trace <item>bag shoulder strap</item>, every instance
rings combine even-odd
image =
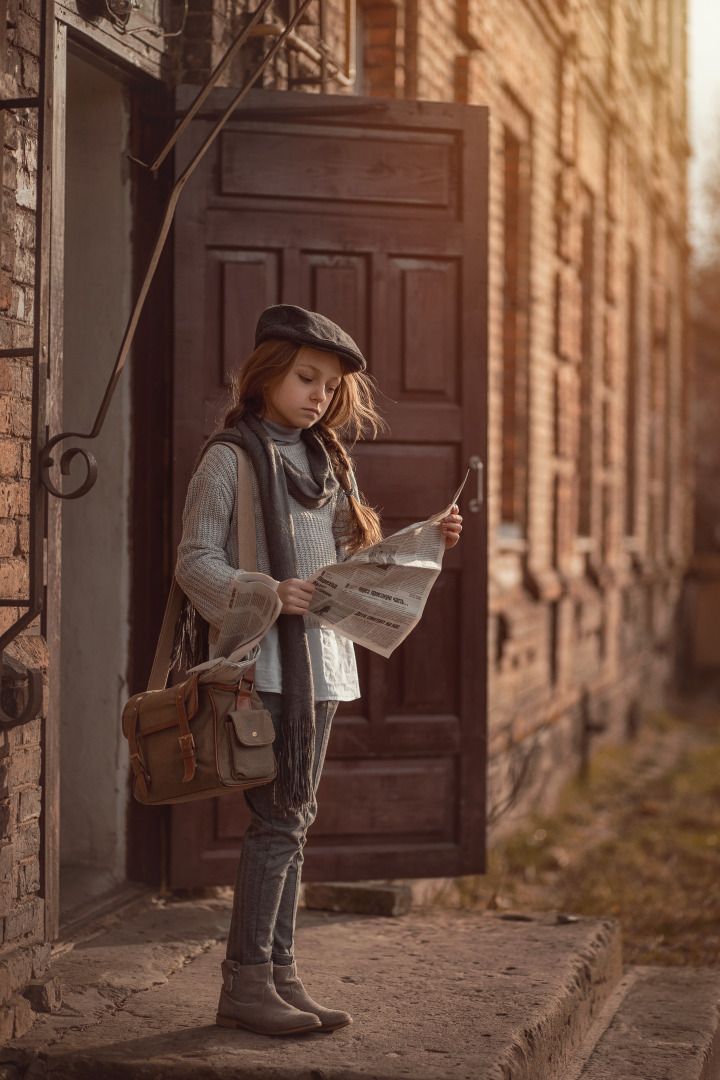
[[[237,514],[238,565],[244,569],[255,571],[257,567],[255,513],[241,513],[239,508],[243,505],[254,507],[252,480],[249,460],[245,451],[237,443],[222,443],[234,451],[237,461],[237,491],[236,500]],[[169,675],[175,629],[185,594],[174,575],[165,611],[148,685],[150,691],[165,689]]]
[[[255,524],[254,501],[250,463],[247,453],[237,444],[228,442],[222,444],[230,447],[235,453],[237,460],[237,495],[236,499],[237,517],[238,565],[244,569],[253,572],[257,570],[256,531]],[[239,512],[242,504],[249,506],[254,512],[243,514]]]

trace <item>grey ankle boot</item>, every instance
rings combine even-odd
[[[243,965],[227,959],[222,962],[223,983],[216,1019],[217,1025],[234,1028],[241,1027],[256,1033],[268,1035],[287,1035],[321,1029],[321,1022],[313,1012],[298,1010],[279,996],[273,984],[271,963],[256,965]]]
[[[353,1023],[350,1015],[344,1011],[327,1009],[319,1005],[309,997],[297,974],[296,963],[285,966],[273,965],[273,977],[276,991],[284,1001],[298,1009],[310,1012],[317,1016],[321,1022],[323,1031],[332,1030]]]

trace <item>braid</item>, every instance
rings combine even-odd
[[[379,541],[382,537],[379,515],[366,503],[363,497],[355,494],[353,479],[353,466],[349,455],[333,430],[319,423],[315,429],[322,439],[339,482],[347,499],[350,512],[347,533],[339,539],[349,554],[353,554]]]

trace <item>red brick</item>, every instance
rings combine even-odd
[[[16,237],[14,232],[9,230],[4,230],[2,234],[2,241],[0,247],[2,255],[2,268],[8,271],[11,277],[15,266],[16,244]]]
[[[22,746],[40,746],[42,734],[42,717],[39,716],[34,719],[22,725]],[[25,693],[23,690],[23,703],[25,699]],[[42,668],[43,665],[37,665]]]
[[[19,865],[19,890],[18,895],[20,899],[34,894],[38,892],[40,887],[40,865],[38,856],[37,855]]]
[[[12,432],[16,437],[29,438],[31,434],[31,406],[29,401],[25,400],[18,400],[16,397],[12,414]]]
[[[13,338],[12,343],[13,347],[22,348],[31,348],[33,344],[33,327],[30,325],[19,324],[17,323],[13,325]]]
[[[18,245],[23,247],[31,251],[35,249],[35,218],[34,213],[20,209],[15,216],[14,228],[14,232]]]
[[[9,312],[12,306],[13,300],[13,287],[11,275],[3,269],[0,273],[0,311]]]
[[[366,7],[363,8],[363,12],[364,24],[367,31],[374,31],[378,28],[390,28],[395,29],[397,22],[397,12],[393,5],[389,4],[380,4]]]
[[[8,558],[15,553],[17,546],[17,527],[14,521],[2,521],[0,524],[0,558]]]
[[[0,879],[4,879],[9,878],[14,861],[12,844],[8,842],[0,835]]]
[[[16,905],[7,915],[5,919],[5,942],[16,942],[23,939],[35,940],[42,937],[44,930],[42,921],[43,905],[41,899],[35,898]]]
[[[9,149],[13,150],[17,149],[19,139],[17,122],[12,114],[6,114],[5,118],[4,141],[4,145]]]
[[[29,489],[27,484],[22,482],[2,481],[0,485],[0,518],[13,518],[19,515],[26,515],[29,511]]]
[[[22,59],[22,80],[24,88],[31,94],[37,93],[39,88],[39,65],[36,59],[25,54]]]
[[[14,158],[7,154],[3,154],[2,184],[7,188],[15,190],[16,182],[17,167]]]
[[[368,66],[378,65],[379,66],[393,65],[396,61],[395,48],[369,46],[365,51],[365,60]]]
[[[4,633],[12,625],[16,622],[20,614],[17,608],[2,608],[0,611],[0,633]]]
[[[1,360],[0,361],[0,392],[5,391],[12,391],[13,378],[12,367],[12,361],[6,358]],[[9,348],[9,341],[7,346]]]
[[[396,44],[396,29],[394,25],[386,27],[375,27],[370,30],[368,34],[368,42],[372,48],[384,46],[392,47],[394,51]]]
[[[17,820],[21,823],[39,818],[41,810],[41,790],[35,787],[31,787],[20,792]]]
[[[10,761],[9,779],[10,791],[15,792],[20,788],[31,784],[35,784],[39,781],[41,770],[41,753],[40,748],[30,748],[17,750]],[[23,858],[28,856],[23,854]]]
[[[39,855],[41,838],[38,821],[32,821],[16,828],[13,841],[14,855],[17,860],[18,864],[35,857]]]
[[[29,249],[22,245],[16,252],[15,263],[13,273],[13,278],[16,283],[28,285],[33,285],[35,273],[35,259],[33,250]]]
[[[21,0],[21,6],[23,11],[31,18],[40,23],[42,9],[40,0]]]
[[[15,440],[9,439],[0,439],[0,478],[4,480],[18,477],[21,471],[22,455],[21,444]],[[3,369],[0,367],[0,383],[2,383]]]
[[[40,38],[40,27],[38,22],[21,12],[19,20],[18,31],[16,42],[20,49],[34,56],[39,56]]]
[[[11,830],[11,824],[14,825],[15,815],[15,807],[13,801],[7,798],[0,801],[0,838],[5,838],[10,836]]]

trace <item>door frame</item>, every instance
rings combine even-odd
[[[133,97],[132,137],[134,141],[143,103],[151,113],[160,112],[163,133],[172,125],[167,87],[125,61],[122,50],[116,55],[94,44],[79,28],[69,27],[58,10],[54,22],[53,121],[50,273],[49,354],[46,422],[51,435],[63,430],[64,249],[65,245],[65,172],[67,96],[67,63],[70,50],[127,85]],[[49,497],[47,515],[47,583],[44,622],[49,657],[47,711],[43,736],[43,799],[41,853],[41,873],[46,941],[56,940],[60,929],[60,763],[61,759],[60,728],[61,686],[62,500]],[[161,219],[156,206],[163,186],[162,179],[155,184],[140,170],[136,170],[132,192],[134,221],[144,212],[151,223],[150,230],[133,230],[133,294],[145,272],[145,252],[138,240],[146,240]],[[166,379],[167,365],[161,361],[171,358],[172,342],[153,332],[152,293],[133,345],[134,371],[141,368],[142,376]],[[140,560],[132,558],[132,580],[129,679],[134,681],[137,668],[143,667],[147,646],[137,628],[144,628],[156,609],[144,607],[145,593],[136,588],[136,567]],[[131,513],[135,519],[139,487],[136,477],[147,470],[138,467],[137,418],[147,420],[146,387],[137,388],[133,379],[131,414],[133,437],[133,470],[131,478]],[[133,828],[133,807],[128,783],[128,879],[133,880],[132,868],[136,853],[130,837],[139,835],[143,851],[147,838],[141,830]],[[151,414],[156,425],[167,395],[157,394]],[[163,286],[160,281],[154,287],[155,304],[160,307]],[[166,538],[170,526],[164,521],[155,532]],[[161,833],[156,825],[150,831],[150,838]],[[157,561],[148,568],[154,576],[157,572]],[[158,588],[165,589],[162,568]],[[152,852],[157,858],[158,844],[155,840]],[[172,325],[165,312],[164,326]]]

